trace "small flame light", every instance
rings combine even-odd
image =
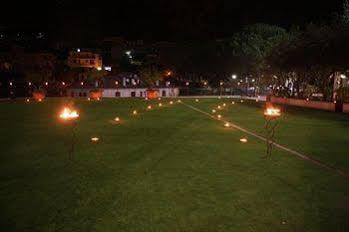
[[[145,97],[145,100],[148,100],[148,97]]]
[[[89,97],[86,99],[89,101],[92,99]]]
[[[30,86],[33,84],[30,82],[27,84]]]
[[[173,101],[170,101],[170,105],[174,104],[173,103]]]
[[[216,108],[221,109],[221,106],[220,105]]]
[[[27,97],[26,102],[30,102],[30,99],[28,98]]]
[[[217,115],[218,119],[221,119],[223,117],[221,115]]]
[[[216,113],[216,110],[214,109],[213,108],[212,113]]]
[[[118,81],[115,81],[115,85],[118,85],[119,84]]]
[[[199,99],[194,100],[197,102],[199,102]]]
[[[180,99],[176,102],[181,103],[181,100]]]
[[[100,101],[100,98],[98,96],[97,101]]]
[[[219,99],[221,99],[220,95],[218,98]]]
[[[48,86],[48,82],[45,82],[45,85]]]
[[[13,84],[12,82],[9,83],[11,87]]]
[[[93,142],[98,142],[99,140],[99,138],[97,137],[92,137],[91,140]]]
[[[230,126],[230,125],[227,121],[224,125],[224,127],[225,127],[229,128]]]
[[[162,107],[162,103],[157,104],[160,106],[158,107]]]
[[[270,117],[278,117],[282,114],[281,113],[280,109],[271,107],[269,107],[264,111],[264,115]]]
[[[224,85],[223,84],[223,82],[220,82],[220,86]]]
[[[309,101],[309,98],[306,98],[306,101]]]
[[[65,82],[62,82],[62,85],[65,86]]]
[[[245,100],[240,100],[241,103],[245,102],[243,101]]]
[[[242,138],[241,137],[240,142],[244,143],[247,143],[248,142],[247,138]]]
[[[82,87],[84,84],[84,82],[79,83],[81,84]]]
[[[39,97],[38,102],[42,102],[42,99],[40,98]]]
[[[137,115],[137,111],[135,109],[133,112],[133,115]]]
[[[73,110],[69,109],[71,108],[65,107],[61,113],[59,117],[62,119],[67,120],[73,120],[78,118],[79,116],[77,112],[78,111]]]
[[[186,86],[189,86],[189,82],[186,82]]]
[[[149,110],[153,109],[152,108],[152,106],[150,105],[146,108]]]
[[[235,103],[233,100],[231,104],[234,105]]]
[[[226,103],[223,103],[223,107],[227,106],[226,105]]]
[[[117,116],[114,120],[115,122],[119,122],[120,120],[119,116],[118,118]]]

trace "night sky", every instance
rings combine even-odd
[[[281,0],[277,1],[227,0],[205,0],[199,1],[169,0],[110,1],[98,0],[94,1],[50,0],[45,2],[39,1],[33,1],[25,3],[21,1],[13,1],[0,8],[0,29],[29,31],[33,30],[47,32],[54,36],[79,36],[83,37],[116,36],[122,36],[128,39],[163,40],[208,39],[214,39],[228,36],[237,31],[247,24],[260,22],[278,25],[288,28],[292,25],[303,25],[309,22],[324,22],[329,21],[335,12],[340,12],[342,7],[342,0],[334,0],[316,1],[312,0],[294,1]]]

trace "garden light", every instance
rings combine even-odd
[[[280,109],[271,107],[269,107],[264,111],[264,115],[266,116],[273,117],[277,117],[281,115]]]
[[[71,109],[67,107],[66,106],[60,114],[59,117],[64,120],[73,120],[79,117],[79,115],[76,110],[71,110]],[[39,101],[41,100],[40,98]]]

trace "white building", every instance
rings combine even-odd
[[[103,98],[135,97],[147,97],[147,88],[103,88],[102,90],[101,88]],[[67,92],[68,96],[73,97],[87,97],[92,89],[93,88],[72,88],[67,90]],[[157,88],[159,98],[160,97],[177,97],[179,94],[179,89],[170,87],[168,88]]]

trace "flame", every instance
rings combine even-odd
[[[217,119],[221,119],[221,115],[216,116],[219,118]]]
[[[137,113],[137,111],[135,109],[133,112],[133,115],[136,115]]]
[[[60,115],[60,119],[61,118],[65,120],[75,119],[79,117],[79,116],[76,110],[73,111],[70,109],[66,107],[65,107]]]
[[[150,110],[151,108],[152,110],[152,106],[150,105],[146,108]]]
[[[230,127],[230,125],[227,121],[224,125],[226,127]]]
[[[214,109],[213,108],[212,113],[216,113],[216,110]]]
[[[171,106],[173,103],[173,101],[170,101]]]
[[[114,121],[119,122],[120,120],[119,116],[118,118],[117,116],[114,120]]]
[[[97,137],[92,137],[91,140],[93,142],[98,142],[99,140],[99,138]]]
[[[248,139],[247,141],[247,138],[242,138],[241,137],[240,142],[245,143],[247,143]]]
[[[162,105],[162,103],[159,103],[159,107],[163,106]]]
[[[272,116],[276,117],[281,115],[280,109],[271,107],[267,108],[264,112],[264,115],[268,116]]]
[[[232,102],[233,106],[235,103],[233,100]]]

